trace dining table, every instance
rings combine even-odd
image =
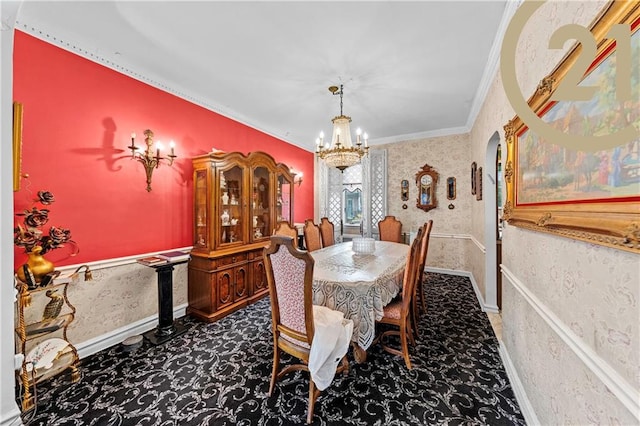
[[[366,351],[375,339],[375,322],[383,317],[383,309],[400,291],[409,250],[409,245],[385,241],[375,241],[375,247],[372,253],[364,254],[353,252],[352,242],[339,243],[310,252],[314,260],[313,285],[313,304],[322,305],[341,312],[354,323],[352,342],[355,360],[360,363],[366,361]]]

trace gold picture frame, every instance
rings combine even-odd
[[[13,102],[13,130],[12,134],[13,138],[13,190],[15,192],[20,190],[21,178],[22,148],[23,109],[23,105],[18,102]]]
[[[475,187],[476,193],[475,191],[476,199],[478,201],[482,200],[483,192],[483,169],[482,167],[478,167],[476,171],[475,183]]]
[[[520,117],[516,116],[504,126],[507,148],[507,158],[504,171],[507,195],[502,218],[512,225],[633,252],[640,253],[640,137],[617,147],[591,144],[575,149],[569,147],[560,140],[546,139],[534,133]],[[611,101],[609,93],[614,91],[611,75],[616,75],[612,55],[618,47],[609,33],[615,24],[626,24],[631,30],[631,46],[635,46],[640,38],[640,5],[636,2],[611,2],[589,29],[597,45],[595,59],[580,81],[585,86],[597,86],[596,96],[590,102],[560,101],[552,100],[552,95],[576,63],[584,49],[574,47],[550,74],[542,80],[536,91],[527,102],[531,110],[550,126],[563,132],[593,136],[618,129],[610,126],[615,114],[625,120],[619,127],[630,126],[640,127],[640,97],[631,97],[630,101]],[[639,65],[637,59],[630,65],[637,76]],[[637,91],[640,82],[633,80]],[[628,166],[634,169],[622,170]],[[635,47],[635,55],[640,55]]]

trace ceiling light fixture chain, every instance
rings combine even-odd
[[[350,130],[351,117],[343,115],[343,83],[339,86],[330,86],[329,91],[334,95],[340,95],[340,115],[333,118],[332,122],[334,126],[331,144],[327,147],[324,146],[324,132],[320,132],[320,136],[316,140],[316,152],[319,158],[323,159],[329,167],[335,167],[342,171],[349,167],[359,163],[362,157],[368,153],[368,137],[367,133],[362,134],[360,127],[356,130],[357,137],[355,146],[352,144]],[[364,140],[364,147],[362,143],[361,136]]]
[[[333,86],[329,87],[329,91],[334,95],[339,95],[340,97],[340,116],[344,115],[343,114],[343,84],[341,84],[339,88],[337,86]]]

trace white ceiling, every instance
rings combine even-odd
[[[17,28],[217,112],[309,150],[314,150],[314,142],[320,130],[331,133],[331,118],[339,114],[339,99],[327,90],[329,86],[344,83],[344,114],[353,117],[352,126],[368,131],[372,143],[391,142],[404,139],[467,131],[483,97],[482,88],[492,76],[483,74],[498,52],[494,46],[507,1],[319,2],[208,2],[150,1],[94,2],[24,1],[18,14]]]

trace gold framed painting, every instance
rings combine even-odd
[[[504,172],[507,196],[503,211],[504,218],[511,225],[640,253],[640,5],[636,2],[611,2],[590,29],[594,42],[594,55],[586,64],[587,70],[577,78],[580,86],[594,88],[593,96],[579,100],[559,100],[553,95],[566,77],[568,81],[572,68],[584,63],[587,47],[573,48],[550,74],[542,80],[537,90],[527,101],[529,107],[546,126],[559,133],[583,136],[581,145],[550,132],[536,132],[517,115],[504,126],[507,149],[507,158]],[[619,75],[630,80],[628,96],[620,96],[621,81]],[[628,130],[629,138],[619,136],[617,140],[599,136],[622,135],[621,130]],[[620,58],[629,57],[628,70],[621,70],[627,64]]]
[[[20,102],[13,102],[13,130],[12,134],[13,140],[13,192],[20,191],[22,149],[22,130],[23,106]]]

